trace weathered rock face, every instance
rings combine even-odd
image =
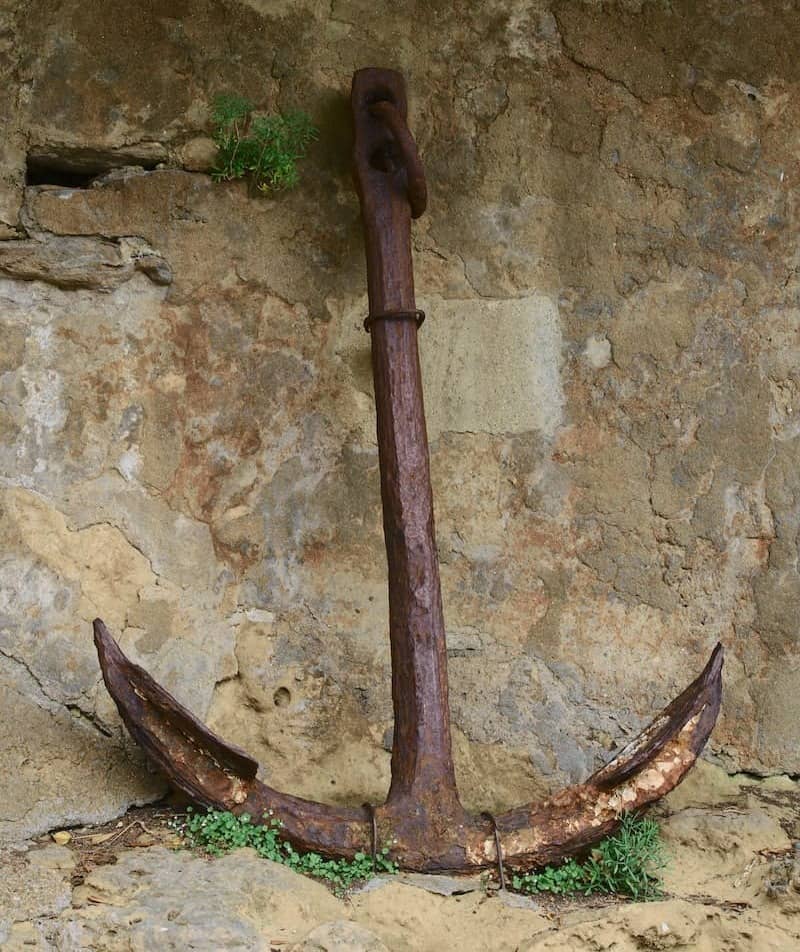
[[[161,790],[130,746],[100,681],[88,622],[99,613],[120,636],[124,648],[199,715],[260,758],[272,784],[321,798],[376,800],[386,792],[391,715],[385,577],[358,206],[350,181],[347,91],[355,67],[395,65],[409,76],[413,127],[429,174],[430,212],[415,225],[417,286],[429,319],[421,331],[459,776],[468,805],[494,809],[590,771],[695,674],[718,638],[728,647],[725,706],[709,754],[731,770],[800,772],[798,610],[800,606],[800,315],[795,196],[800,168],[800,40],[793,12],[784,6],[553,2],[400,4],[232,2],[49,5],[11,0],[0,16],[0,366],[0,768],[0,836],[13,839],[60,823],[106,817]],[[207,177],[210,101],[220,91],[247,93],[263,108],[303,107],[322,129],[296,192],[265,198]]]

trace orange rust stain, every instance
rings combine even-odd
[[[759,538],[756,542],[755,552],[757,561],[762,565],[767,565],[769,558],[770,547],[773,540],[772,538]]]
[[[587,459],[609,442],[609,434],[604,428],[591,424],[584,426],[575,425],[564,427],[559,431],[554,449],[551,457],[555,462],[562,463],[578,462]]]
[[[326,544],[320,541],[315,541],[304,546],[302,552],[302,561],[310,567],[318,567],[324,562],[327,548]]]

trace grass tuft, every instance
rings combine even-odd
[[[639,901],[657,899],[663,895],[661,872],[666,862],[657,822],[626,813],[617,832],[599,843],[584,862],[570,860],[560,866],[549,866],[533,872],[513,875],[512,886],[515,890],[526,893],[550,893],[558,895],[581,893],[588,895],[594,893],[624,895]]]
[[[281,822],[269,814],[265,814],[265,824],[254,824],[248,814],[236,815],[226,811],[209,810],[203,813],[187,808],[186,818],[173,822],[173,827],[182,837],[188,846],[201,850],[213,856],[220,856],[239,847],[251,847],[261,856],[286,866],[295,871],[329,883],[340,895],[356,884],[369,878],[376,873],[397,873],[398,867],[389,857],[388,845],[378,852],[374,862],[370,854],[358,852],[352,860],[326,858],[315,852],[300,853],[280,835]]]
[[[263,192],[293,188],[299,180],[297,161],[304,157],[311,142],[317,138],[318,132],[305,112],[297,111],[269,116],[255,114],[253,103],[244,97],[236,95],[221,95],[215,99],[212,110],[213,138],[219,150],[212,176],[215,180],[230,180],[249,177],[257,189]]]

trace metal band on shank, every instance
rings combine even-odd
[[[368,315],[364,322],[364,329],[370,333],[372,322],[379,320],[395,320],[414,319],[417,323],[418,329],[425,320],[425,312],[419,309],[404,311],[405,310],[392,311],[386,311]]]

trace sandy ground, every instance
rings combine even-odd
[[[703,763],[657,811],[670,857],[663,901],[634,904],[613,899],[542,901],[500,892],[480,880],[405,875],[375,879],[343,900],[323,886],[243,850],[214,861],[182,849],[166,824],[171,811],[157,808],[135,811],[104,827],[71,829],[69,842],[60,846],[51,835],[0,853],[3,875],[0,884],[0,947],[11,952],[38,950],[149,952],[153,950],[384,950],[615,950],[693,949],[702,952],[763,952],[800,949],[800,784],[782,776],[765,780],[731,776]]]

